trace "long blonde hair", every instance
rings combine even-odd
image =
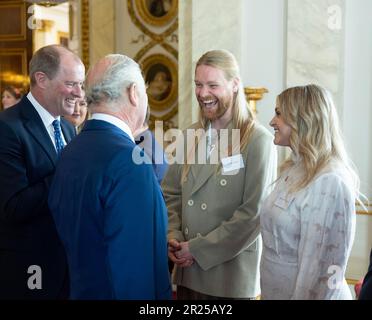
[[[307,186],[319,172],[329,164],[331,160],[335,160],[346,168],[349,173],[354,185],[355,194],[357,195],[359,190],[359,179],[346,152],[344,144],[339,127],[339,122],[336,109],[331,94],[325,89],[317,85],[311,84],[304,86],[292,87],[282,92],[277,98],[277,105],[285,122],[291,127],[291,132],[289,140],[291,148],[295,156],[301,158],[304,169],[304,175],[294,187],[294,191],[298,190]],[[280,173],[294,165],[293,159],[289,158],[280,166]]]
[[[244,149],[248,143],[254,128],[255,123],[254,116],[245,98],[244,90],[242,82],[239,81],[238,91],[234,93],[232,111],[232,119],[233,129],[240,129],[240,150]],[[238,64],[233,54],[226,50],[213,50],[207,52],[201,56],[196,65],[195,72],[198,67],[204,65],[223,70],[226,81],[231,81],[234,79],[240,79],[240,73]],[[199,110],[199,120],[195,129],[202,129],[206,130],[209,123],[209,120],[204,117]],[[183,167],[182,177],[181,181],[184,181],[190,169],[190,165],[187,160]],[[197,146],[197,142],[192,150],[192,152],[195,152]]]

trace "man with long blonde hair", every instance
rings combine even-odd
[[[271,142],[272,138],[271,134],[255,121],[246,101],[236,59],[230,52],[223,50],[213,50],[204,54],[197,63],[195,73],[195,92],[200,108],[200,120],[185,132],[196,130],[200,133],[195,139],[187,139],[185,163],[172,164],[163,182],[163,190],[168,209],[169,222],[168,239],[168,256],[175,264],[174,281],[177,285],[177,299],[216,299],[220,298],[253,299],[259,294],[259,278],[258,271],[261,249],[258,211],[262,200],[268,192],[268,186],[274,181],[276,174],[276,151]],[[238,133],[238,138],[234,140],[234,134]]]

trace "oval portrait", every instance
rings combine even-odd
[[[178,0],[138,0],[137,5],[138,12],[142,19],[146,22],[150,24],[158,26],[162,26],[167,24],[173,20],[176,16],[178,11]]]
[[[144,77],[147,85],[147,92],[151,108],[158,110],[164,110],[170,107],[174,103],[177,98],[178,86],[178,78],[176,64],[168,57],[161,54],[156,54],[148,57],[141,62],[144,73]]]

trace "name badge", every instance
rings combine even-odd
[[[222,175],[234,175],[238,173],[239,171],[239,169],[244,168],[244,163],[243,158],[241,154],[240,154],[224,158],[221,160],[222,164]]]
[[[274,205],[284,210],[286,210],[289,206],[293,200],[294,198],[294,196],[292,195],[290,195],[284,192],[280,192],[278,196],[274,203]]]

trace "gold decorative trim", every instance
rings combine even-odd
[[[138,62],[146,53],[147,52],[153,47],[157,44],[156,41],[152,41],[145,46],[138,52],[134,58],[134,60]]]
[[[138,0],[136,1],[138,13],[143,20],[147,23],[156,26],[164,26],[170,23],[176,16],[178,12],[178,0],[164,0],[160,1],[154,0]],[[158,3],[157,9],[151,9],[155,4],[155,7]],[[169,6],[168,8],[165,6]]]
[[[360,281],[356,279],[351,279],[347,278],[346,281],[348,285],[354,285],[358,283]]]
[[[172,54],[178,62],[178,51],[168,44],[166,43],[162,43],[161,46],[166,50]]]
[[[27,19],[25,19],[26,15],[26,3],[23,3],[15,4],[11,1],[4,1],[2,2],[1,3],[1,8],[19,8],[20,17],[19,18],[21,29],[19,34],[12,34],[0,35],[0,41],[4,40],[9,41],[22,41],[26,40],[27,36],[26,35],[26,27]]]
[[[22,74],[17,74],[10,72],[5,72],[1,71],[0,75],[0,79],[2,82],[9,83],[13,83],[18,85],[16,86],[21,86],[25,89],[27,89],[29,84],[29,78],[27,72],[27,49],[25,48],[10,48],[4,49],[0,49],[0,57],[3,56],[20,56],[22,65],[21,66],[21,70]]]
[[[178,18],[176,18],[174,22],[170,27],[160,34],[155,33],[149,30],[137,17],[134,10],[134,0],[127,0],[128,12],[134,25],[140,29],[143,33],[149,37],[152,41],[148,44],[136,54],[134,60],[139,61],[150,49],[158,44],[162,45],[166,50],[170,48],[174,49],[170,46],[164,43],[167,37],[169,36],[178,29]],[[178,1],[173,0],[177,3],[177,13],[178,11]],[[175,54],[171,51],[170,51],[173,55]]]
[[[87,0],[81,0],[81,46],[82,50],[81,55],[82,60],[87,70],[89,68],[90,62],[89,41],[90,41],[89,32],[89,1]]]
[[[140,63],[144,74],[145,81],[148,82],[148,95],[150,108],[154,110],[161,111],[166,111],[167,107],[172,106],[176,101],[178,97],[178,84],[177,67],[175,63],[168,57],[162,54],[155,54],[149,56]],[[158,83],[164,85],[164,93],[159,92],[159,97],[155,98],[153,93],[151,93],[151,87],[153,83],[153,78],[161,73],[168,78],[166,79],[160,79]],[[168,85],[168,87],[166,86],[166,82],[170,82]],[[158,89],[158,86],[154,86],[155,89]],[[165,89],[170,87],[170,89]]]
[[[247,100],[251,107],[252,111],[256,114],[257,114],[256,101],[258,101],[262,99],[265,92],[266,94],[268,91],[266,88],[262,87],[245,87],[244,90],[245,95]]]
[[[41,29],[38,29],[38,31],[43,32],[50,32],[53,27],[54,27],[55,23],[53,20],[40,20],[41,24]]]
[[[361,208],[360,210],[356,210],[356,213],[359,215],[367,215],[372,216],[372,210],[363,210],[363,207],[359,204],[361,203],[356,202],[355,205],[357,208]],[[372,208],[372,203],[368,201],[364,201],[366,202],[362,202],[365,207],[368,208]]]
[[[358,215],[365,215],[372,216],[372,211],[357,210],[356,213]]]

